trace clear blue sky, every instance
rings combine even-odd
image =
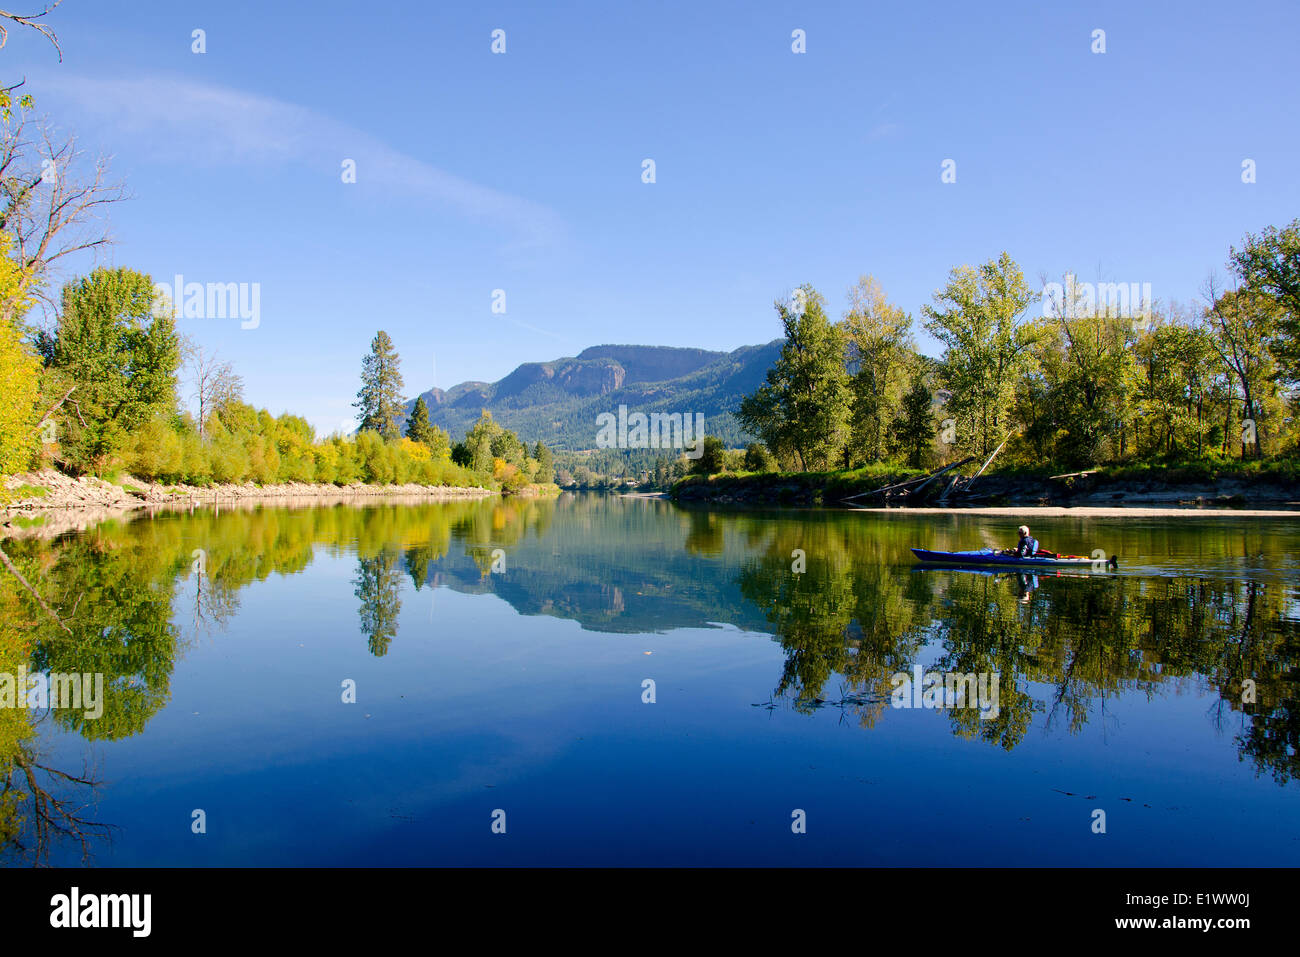
[[[38,38],[13,32],[0,57],[5,79],[24,74],[41,110],[111,162],[135,198],[113,209],[111,263],[195,281],[261,283],[261,326],[243,331],[236,320],[182,320],[181,329],[235,362],[253,404],[304,414],[324,432],[351,416],[361,358],[377,328],[387,329],[401,353],[408,394],[469,379],[496,380],[522,361],[553,359],[599,343],[641,343],[729,349],[778,337],[771,301],[806,280],[820,288],[837,315],[856,276],[872,272],[890,297],[916,314],[953,267],[1010,252],[1031,280],[1074,270],[1083,279],[1150,283],[1157,299],[1189,301],[1243,233],[1300,216],[1300,125],[1297,121],[1299,6],[1295,3],[837,3],[305,3],[67,0],[49,17],[65,48],[62,64]],[[492,290],[506,290],[507,315],[491,314]],[[492,55],[490,33],[506,30],[507,54]],[[656,160],[657,183],[641,183],[642,159]],[[957,183],[940,183],[941,162],[956,160]],[[1257,183],[1240,182],[1244,158],[1257,161]],[[342,160],[357,160],[357,183],[341,182]],[[193,29],[206,30],[206,54],[191,53]],[[1105,29],[1107,53],[1091,53],[1093,29]],[[793,29],[806,30],[807,53],[791,52]]]

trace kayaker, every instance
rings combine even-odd
[[[1023,558],[1031,558],[1037,555],[1039,548],[1039,542],[1030,535],[1030,530],[1027,525],[1022,525],[1018,528],[1019,540],[1018,545],[1013,549],[1004,550],[1003,554]]]

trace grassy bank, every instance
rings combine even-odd
[[[709,476],[691,475],[680,480],[671,487],[669,494],[674,500],[685,501],[758,502],[789,505],[813,505],[833,503],[848,496],[925,474],[922,470],[887,464],[877,464],[858,469],[817,472],[727,472]]]

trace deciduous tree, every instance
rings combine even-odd
[[[872,276],[863,276],[849,292],[849,307],[842,324],[851,349],[851,362],[857,367],[851,378],[852,405],[849,449],[851,461],[876,462],[887,457],[889,428],[896,415],[906,381],[907,365],[914,348],[910,332],[912,320],[910,315],[887,300],[878,282]]]
[[[803,285],[791,302],[778,300],[775,305],[786,338],[780,356],[768,372],[764,386],[743,400],[735,415],[747,431],[758,436],[779,458],[789,455],[799,470],[826,469],[840,461],[847,439],[850,400],[843,330],[830,322],[825,313],[825,299],[810,285]]]
[[[934,295],[934,305],[922,306],[927,328],[945,347],[941,372],[942,384],[953,393],[946,406],[956,422],[957,446],[980,456],[990,456],[1013,426],[1011,413],[1016,381],[1034,336],[1026,317],[1026,309],[1035,298],[1018,266],[1006,252],[978,267],[960,266],[951,271],[947,285]]]

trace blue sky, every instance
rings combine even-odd
[[[517,3],[301,3],[66,0],[49,18],[64,47],[63,63],[36,37],[13,32],[0,57],[5,77],[24,76],[41,109],[91,153],[107,154],[134,197],[110,213],[116,243],[102,261],[189,281],[260,283],[262,315],[255,330],[229,319],[182,319],[181,330],[236,364],[253,404],[304,414],[324,433],[351,417],[361,359],[376,329],[387,329],[402,355],[407,392],[502,377],[520,362],[553,359],[599,343],[642,343],[724,349],[768,341],[780,334],[771,303],[804,281],[818,286],[838,316],[849,284],[871,272],[892,299],[917,315],[952,267],[1010,252],[1031,281],[1073,270],[1083,279],[1150,283],[1157,299],[1189,301],[1244,233],[1300,216],[1300,67],[1294,54],[1300,11],[1295,2],[1227,3]],[[493,289],[506,291],[506,315],[491,313]],[[506,54],[491,53],[492,30],[506,31]],[[1256,161],[1257,183],[1241,183],[1241,162]],[[357,183],[342,183],[343,160],[357,161]],[[956,160],[957,182],[941,183],[943,160]],[[207,53],[191,52],[193,29],[205,30]],[[805,30],[807,53],[792,53],[792,30]],[[643,159],[656,161],[656,183],[642,183]],[[1106,53],[1092,53],[1093,30],[1105,29]]]

